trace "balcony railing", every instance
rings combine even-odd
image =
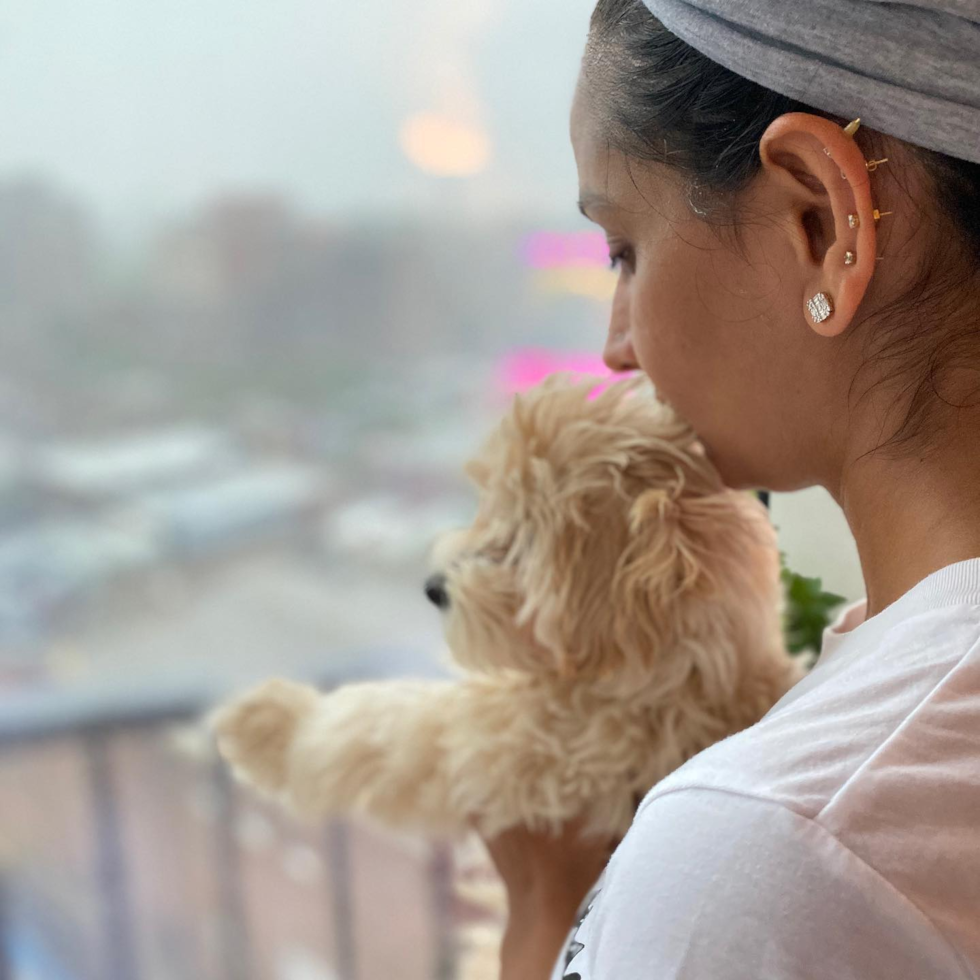
[[[22,775],[12,790],[8,780],[0,794],[32,794],[33,758],[55,747],[70,760],[83,789],[75,803],[85,829],[90,894],[75,902],[88,922],[88,942],[74,944],[61,933],[87,932],[71,915],[48,916],[24,856],[4,840],[12,830],[0,815],[0,980],[20,980],[19,964],[61,951],[60,966],[25,970],[29,977],[113,980],[204,980],[270,980],[284,976],[329,976],[344,980],[371,980],[364,964],[369,945],[388,928],[380,915],[359,923],[358,867],[353,838],[371,832],[359,825],[338,819],[311,834],[327,886],[318,891],[324,935],[331,937],[329,952],[321,950],[330,972],[269,972],[257,948],[256,930],[271,901],[248,880],[250,856],[242,847],[240,829],[243,810],[264,806],[237,786],[212,750],[199,754],[186,781],[206,785],[210,803],[203,873],[208,879],[215,906],[203,910],[210,919],[207,961],[164,972],[140,954],[156,925],[135,895],[133,829],[124,783],[133,767],[120,766],[120,748],[137,743],[144,754],[143,768],[159,766],[159,752],[175,753],[163,735],[179,725],[196,724],[217,698],[198,684],[173,683],[148,690],[112,689],[56,691],[33,689],[6,698],[0,708],[0,769],[15,762]],[[398,975],[450,980],[457,976],[457,909],[453,884],[453,851],[448,842],[418,843],[412,852],[421,870],[401,907],[414,916],[414,937]],[[177,893],[167,899],[170,906],[185,904],[190,918],[202,915],[179,878],[166,880]],[[324,689],[353,677],[320,678]],[[385,889],[383,859],[373,887]],[[389,847],[381,837],[362,854]],[[60,891],[58,880],[46,886],[49,895]],[[194,959],[175,950],[173,961]]]

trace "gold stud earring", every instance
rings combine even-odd
[[[807,308],[814,322],[817,323],[822,322],[832,315],[833,308],[829,295],[819,291],[816,295],[807,301]]]
[[[861,123],[860,116],[850,122],[843,128],[843,132],[849,137],[853,137],[859,128]]]
[[[876,223],[881,219],[879,218],[890,215],[894,213],[890,211],[881,212],[876,207],[872,213],[874,219]]]
[[[880,165],[888,162],[888,158],[882,158],[884,159],[876,160],[866,161],[866,167],[868,172],[874,172],[877,168]]]
[[[844,265],[851,265],[855,264],[856,260],[856,255],[853,251],[847,250],[844,255]]]
[[[851,229],[857,229],[860,225],[860,219],[858,214],[854,213],[850,213],[848,216],[848,224]]]

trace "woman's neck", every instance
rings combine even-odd
[[[980,556],[980,429],[974,429],[971,435],[928,456],[914,455],[907,459],[887,460],[868,455],[846,468],[838,488],[828,488],[842,508],[857,545],[868,599],[866,619],[876,615],[930,574],[955,562]]]

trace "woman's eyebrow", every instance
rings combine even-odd
[[[604,196],[595,192],[585,192],[580,197],[578,201],[578,208],[581,214],[588,219],[592,221],[586,210],[591,207],[603,208],[614,210],[619,207]]]

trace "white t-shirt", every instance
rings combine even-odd
[[[755,725],[701,752],[655,786],[641,802],[634,821],[584,905],[590,905],[554,967],[554,980],[980,980],[980,557],[954,563],[931,574],[875,616],[865,620],[866,599],[847,605],[825,632],[817,665]]]

